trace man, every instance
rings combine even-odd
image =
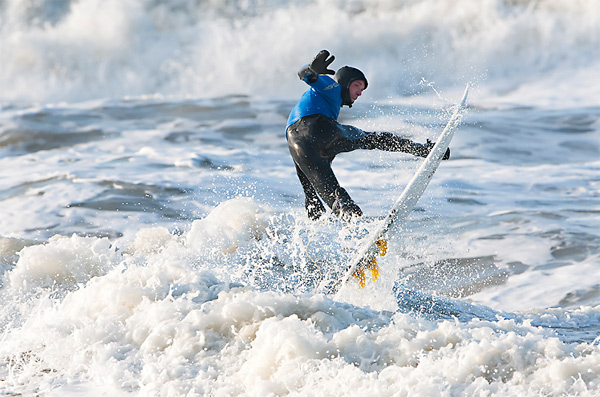
[[[331,208],[334,214],[345,220],[349,220],[354,216],[361,216],[363,212],[340,185],[332,170],[331,163],[337,154],[358,149],[376,149],[403,152],[423,157],[427,156],[434,144],[429,141],[423,145],[387,132],[366,132],[352,126],[339,124],[337,120],[341,107],[345,105],[351,107],[368,85],[365,75],[356,68],[345,66],[335,72],[334,79],[325,75],[333,75],[334,71],[328,68],[335,58],[326,50],[321,50],[312,61],[298,72],[299,78],[310,86],[292,110],[289,116],[286,129],[290,153],[294,161],[297,173],[305,194],[305,206],[310,219],[316,220],[326,211],[321,199]],[[449,149],[443,158],[449,159]]]

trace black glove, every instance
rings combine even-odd
[[[429,154],[432,149],[435,145],[435,143],[431,142],[428,138],[425,145],[424,145],[427,150],[427,155]],[[442,158],[442,160],[448,160],[450,157],[450,149],[448,148]]]
[[[408,152],[414,155],[422,157],[427,157],[435,145],[436,144],[428,139],[425,144],[421,144],[412,142],[409,147],[411,148]],[[450,149],[448,148],[443,157],[442,160],[446,160],[450,158]]]
[[[332,75],[336,73],[333,70],[326,68],[334,61],[335,57],[326,50],[322,50],[314,58],[309,65],[310,70],[317,74],[328,74]]]

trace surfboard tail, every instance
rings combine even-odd
[[[425,190],[442,160],[453,136],[455,130],[461,122],[466,106],[469,89],[469,84],[467,84],[461,100],[455,108],[453,114],[428,155],[418,169],[388,213],[381,225],[368,236],[357,252],[357,254],[349,264],[346,272],[340,283],[336,283],[336,294],[341,287],[354,277],[358,279],[361,289],[366,283],[365,269],[370,266],[374,268],[373,260],[377,266],[373,274],[376,280],[375,273],[379,276],[379,266],[376,260],[376,256],[382,249],[377,245],[381,241],[385,242],[385,252],[387,252],[387,245],[388,233],[393,226],[397,226],[406,219]]]

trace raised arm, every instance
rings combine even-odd
[[[323,74],[328,74],[332,75],[336,73],[332,70],[327,67],[334,61],[335,57],[326,50],[323,50],[318,53],[310,63],[304,66],[299,70],[298,74],[299,78],[309,84],[315,83],[318,79],[318,75]]]

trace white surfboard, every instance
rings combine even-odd
[[[379,227],[368,235],[360,247],[354,259],[350,262],[344,275],[340,281],[333,286],[328,287],[329,291],[337,293],[342,286],[352,279],[354,274],[368,267],[373,259],[381,253],[377,243],[381,241],[386,241],[387,235],[393,225],[397,226],[406,219],[427,187],[450,144],[456,128],[460,123],[466,104],[469,86],[467,85],[460,103],[456,107],[451,117],[431,151],[407,185]]]

